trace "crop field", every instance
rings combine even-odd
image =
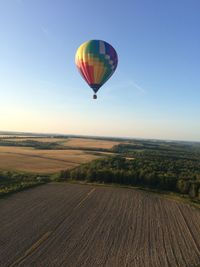
[[[39,137],[41,138],[35,137],[20,137],[16,138],[10,138],[7,140],[12,141],[19,142],[23,141],[30,140],[41,142],[56,142],[61,144],[65,146],[71,147],[88,148],[100,148],[107,149],[111,148],[115,145],[118,145],[120,142],[115,141],[95,139],[83,138],[57,138],[43,137],[45,138]]]
[[[5,137],[1,140],[9,140],[9,142],[16,142],[11,146],[0,146],[0,170],[12,170],[33,172],[42,173],[52,173],[78,166],[79,164],[86,163],[99,157],[107,154],[106,152],[102,153],[99,151],[96,155],[90,151],[87,151],[87,148],[99,149],[110,148],[119,143],[114,141],[77,138],[70,138],[32,137],[27,137],[20,136],[16,138],[10,138],[6,139]],[[46,143],[56,143],[62,147],[62,149],[36,149],[26,146],[17,146],[18,142],[28,141],[39,141],[41,144]]]
[[[62,142],[67,140],[69,139],[59,138],[43,137],[30,137],[30,136],[28,137],[23,136],[19,137],[15,138],[17,137],[5,138],[3,139],[9,139],[7,140],[18,142],[22,141],[31,140],[41,142]]]
[[[15,194],[0,200],[0,267],[11,267],[18,266],[23,267],[32,266],[39,267],[43,266],[54,267],[60,266],[67,267],[91,267],[95,266],[120,267],[130,266],[135,267],[197,267],[200,263],[200,211],[186,204],[162,198],[154,194],[130,189],[115,188],[99,186],[60,184],[53,183]]]
[[[33,172],[44,173],[53,173],[65,169],[71,168],[76,166],[82,163],[85,163],[99,157],[91,153],[78,150],[44,150],[34,149],[26,147],[8,147],[0,146],[0,170],[13,170]]]
[[[111,148],[115,145],[118,145],[120,142],[104,140],[91,139],[77,138],[71,138],[65,143],[67,146],[76,147],[82,147],[97,148],[103,148],[107,149]]]

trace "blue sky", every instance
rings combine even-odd
[[[0,122],[0,130],[5,130],[94,135],[190,140],[200,140],[200,30],[200,0],[136,0],[112,1],[78,0],[0,0]],[[76,50],[80,44],[90,39],[102,39],[112,44],[118,52],[119,58],[119,64],[114,76],[99,90],[97,102],[92,99],[92,91],[80,76],[74,64],[74,58]]]

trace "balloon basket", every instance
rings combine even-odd
[[[93,96],[93,99],[97,99],[97,95],[95,93]]]

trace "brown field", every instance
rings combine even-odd
[[[36,150],[31,148],[17,147],[0,147],[0,170],[15,170],[32,172],[47,173],[51,173],[70,168],[74,167],[82,163],[88,162],[99,157],[90,153],[79,150]]]
[[[63,184],[49,184],[15,194],[0,200],[0,267],[13,267],[17,266],[24,267],[30,266],[39,267],[92,267],[96,266],[104,267],[197,267],[200,263],[200,211],[188,205],[165,199],[153,194],[129,189]]]
[[[115,145],[119,144],[120,142],[115,141],[101,140],[92,139],[80,138],[71,138],[67,139],[61,138],[49,138],[51,137],[45,138],[31,138],[33,137],[26,138],[22,137],[24,138],[11,138],[7,140],[12,141],[19,141],[32,140],[40,142],[58,142],[62,144],[63,145],[72,147],[89,148],[103,148],[107,149],[111,148]]]
[[[41,142],[57,142],[65,146],[71,147],[72,149],[68,150],[42,150],[26,147],[4,146],[0,146],[0,170],[13,170],[33,172],[44,173],[53,173],[64,169],[68,169],[76,166],[82,163],[88,162],[108,153],[99,153],[99,156],[95,155],[91,152],[82,151],[81,148],[97,148],[111,148],[115,145],[120,143],[118,142],[103,140],[99,140],[79,138],[68,138],[70,139],[43,137],[45,138],[33,138],[21,137],[19,138],[10,138],[9,141],[16,141],[35,140]],[[80,148],[80,150],[72,150],[74,148]]]
[[[1,134],[0,133],[0,138],[7,138],[12,139],[10,138],[14,139],[18,139],[16,137],[16,135],[10,134],[5,135]],[[26,139],[30,137],[30,135],[25,136],[27,135],[17,135],[17,137],[20,138],[26,138]],[[31,138],[35,138],[38,136],[31,136]]]
[[[69,139],[60,138],[56,138],[46,137],[42,138],[44,137],[26,137],[22,136],[24,137],[12,138],[8,138],[9,141],[13,141],[17,142],[20,141],[18,142],[22,141],[31,140],[41,142],[60,142],[64,141],[65,142]],[[7,139],[6,137],[5,139]]]
[[[115,145],[118,145],[120,142],[104,140],[87,139],[81,138],[71,138],[65,143],[67,146],[76,147],[81,147],[98,148],[103,148],[107,149],[111,148]]]

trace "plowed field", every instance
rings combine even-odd
[[[200,262],[200,212],[191,206],[162,198],[156,195],[135,190],[118,188],[62,184],[49,184],[15,194],[0,200],[0,267],[7,267],[15,266],[54,267],[60,266],[67,267],[92,267],[96,266],[119,267],[131,266],[136,267],[196,267]]]

